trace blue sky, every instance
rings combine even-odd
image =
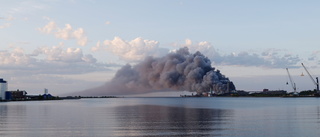
[[[62,94],[94,87],[102,84],[111,79],[117,70],[126,63],[134,64],[140,61],[145,57],[150,55],[158,57],[163,56],[167,53],[181,47],[187,46],[191,52],[200,51],[211,59],[213,65],[233,81],[238,89],[253,90],[261,90],[262,88],[292,90],[289,86],[285,84],[288,80],[285,68],[289,68],[299,90],[315,88],[309,78],[298,76],[304,71],[300,64],[302,62],[308,67],[314,76],[319,76],[320,40],[320,18],[318,18],[320,11],[320,2],[315,0],[301,1],[284,0],[280,1],[256,1],[250,0],[238,1],[234,0],[224,1],[210,0],[206,1],[170,0],[152,1],[148,0],[126,1],[88,0],[76,1],[48,0],[40,1],[36,0],[12,1],[1,0],[0,9],[0,72],[1,76],[9,82],[9,90],[26,89],[30,94],[39,92],[46,88],[57,94]]]

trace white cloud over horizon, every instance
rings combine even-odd
[[[96,46],[91,49],[92,51],[96,51],[103,50],[109,52],[110,52],[116,55],[122,60],[127,61],[131,61],[136,62],[141,61],[148,56],[160,57],[168,53],[169,49],[162,48],[159,46],[159,42],[154,40],[146,40],[140,37],[135,38],[134,40],[128,41],[124,40],[119,37],[114,37],[114,39],[112,40],[105,40],[102,45],[99,40]]]
[[[174,51],[178,48],[187,47],[190,52],[194,53],[197,51],[199,51],[209,58],[213,64],[218,65],[228,65],[251,66],[257,67],[276,68],[296,68],[298,63],[302,60],[298,55],[293,55],[289,53],[282,53],[286,51],[274,49],[266,49],[259,53],[243,51],[236,53],[225,54],[218,52],[215,48],[210,42],[204,41],[196,43],[189,39],[185,39],[185,43],[180,44],[176,43],[171,47],[176,49],[170,51]],[[119,37],[114,37],[114,40],[106,40],[102,43],[98,40],[97,44],[90,49],[95,52],[98,51],[104,51],[112,53],[117,56],[118,56],[120,60],[128,62],[137,62],[143,60],[145,57],[150,56],[158,57],[163,56],[169,52],[171,48],[164,48],[165,46],[159,44],[159,42],[155,40],[146,40],[140,37],[135,38],[134,40],[128,41],[124,40]]]
[[[54,34],[56,38],[61,38],[59,39],[68,40],[74,39],[76,40],[78,45],[83,46],[84,46],[87,44],[88,40],[87,35],[86,37],[85,32],[83,28],[79,28],[74,30],[70,24],[65,24],[65,27],[60,29],[54,21],[51,21],[43,27],[42,28],[38,28],[39,31],[46,34]]]
[[[213,64],[218,65],[228,65],[249,66],[257,67],[276,68],[295,68],[297,64],[302,59],[297,56],[299,55],[294,55],[287,53],[286,52],[283,56],[282,54],[282,50],[272,49],[266,49],[260,53],[244,51],[229,53],[230,54],[219,53],[211,43],[206,41],[198,42],[196,43],[189,39],[186,39],[185,43],[183,44],[175,44],[176,47],[188,47],[190,51],[190,52],[194,52],[199,51],[205,55],[211,60]]]
[[[59,46],[45,47],[40,47],[36,49],[31,53],[26,53],[24,49],[17,47],[11,50],[6,50],[0,51],[0,69],[10,71],[17,73],[23,73],[28,72],[25,74],[80,74],[84,73],[100,71],[104,71],[108,70],[108,67],[117,66],[119,65],[113,64],[98,63],[96,58],[95,58],[90,54],[84,54],[81,48],[66,48]]]

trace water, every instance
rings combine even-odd
[[[319,136],[320,132],[320,98],[233,98],[216,97],[212,98],[122,98],[90,99],[51,101],[8,102],[0,102],[0,136],[5,137],[95,137],[116,136],[120,137],[141,136],[223,136],[255,137],[258,136],[299,137],[303,136],[314,137]]]

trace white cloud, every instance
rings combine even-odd
[[[0,65],[3,67],[7,67],[5,68],[12,67],[18,67],[29,66],[29,65],[34,63],[35,61],[35,59],[25,54],[24,55],[24,50],[21,48],[16,48],[11,51],[12,52],[8,51],[0,51]]]
[[[91,56],[93,55],[84,55],[81,49],[79,48],[67,48],[66,50],[61,47],[63,46],[55,46],[51,47],[42,47],[35,50],[32,55],[34,56],[38,56],[42,54],[46,56],[46,60],[49,61],[56,61],[70,63],[82,62],[87,63],[95,63],[96,61],[96,59]]]
[[[191,53],[200,52],[206,56],[211,60],[213,64],[218,65],[227,65],[250,66],[261,67],[276,68],[297,67],[297,63],[302,60],[296,55],[286,53],[282,50],[272,49],[268,49],[260,53],[248,52],[244,51],[236,53],[235,52],[228,54],[219,53],[210,42],[205,41],[199,42],[194,42],[190,39],[186,39],[184,44],[175,44],[174,46],[179,48],[183,47],[187,47]],[[139,61],[143,60],[146,56],[153,56],[157,57],[162,56],[169,52],[169,49],[161,48],[159,46],[159,42],[154,40],[145,40],[139,37],[130,41],[126,41],[116,36],[113,40],[105,40],[102,45],[99,40],[96,45],[90,49],[93,51],[98,51],[103,50],[111,52],[116,55],[121,59],[125,61]]]
[[[32,54],[26,53],[24,49],[18,47],[10,50],[0,51],[0,70],[13,73],[16,75],[22,75],[29,74],[27,75],[38,74],[81,74],[85,73],[101,71],[105,71],[110,70],[107,68],[114,66],[119,66],[116,64],[98,63],[96,58],[95,58],[90,54],[84,54],[80,48],[64,48],[60,45],[59,46],[45,47],[40,47],[34,50]]]
[[[185,44],[177,44],[174,46],[183,47],[188,47],[190,51],[190,52],[194,52],[199,51],[209,58],[214,64],[229,65],[249,66],[268,67],[273,68],[277,68],[296,67],[297,63],[302,60],[296,55],[294,55],[286,53],[282,54],[283,50],[272,49],[268,49],[264,51],[261,53],[251,53],[244,51],[237,53],[234,52],[229,54],[223,55],[223,54],[216,51],[214,47],[211,43],[206,41],[195,43],[190,40],[191,39],[186,39]]]
[[[135,39],[130,41],[126,41],[120,38],[120,37],[116,37],[112,40],[105,40],[102,45],[99,40],[94,48],[92,48],[92,51],[105,50],[111,52],[116,55],[121,59],[127,61],[140,61],[144,59],[145,57],[150,56],[161,56],[168,52],[170,50],[162,48],[159,47],[159,43],[158,41],[150,40],[146,40],[140,37],[136,38]]]
[[[11,21],[16,19],[12,16],[10,14],[6,19],[7,21]]]
[[[38,28],[39,31],[48,34],[54,34],[56,38],[64,39],[65,40],[76,39],[78,45],[84,46],[86,45],[88,40],[86,34],[85,36],[85,32],[83,28],[79,28],[75,30],[74,30],[70,24],[65,24],[65,27],[63,28],[59,28],[54,21],[50,21],[48,24],[41,28]],[[51,20],[48,18],[46,17],[47,20]]]
[[[0,20],[4,20],[7,21],[7,22],[1,25],[0,24],[0,29],[2,29],[7,28],[11,26],[11,23],[8,23],[8,22],[16,19],[11,15],[10,15],[6,17],[0,17]]]
[[[178,47],[188,47],[190,52],[195,53],[193,52],[199,51],[213,61],[212,59],[213,59],[220,56],[218,52],[216,51],[211,43],[206,41],[195,43],[191,41],[193,40],[187,39],[185,40],[185,44],[179,44]]]
[[[56,28],[57,30],[57,26],[55,22],[52,21],[48,23],[48,24],[41,28],[38,28],[39,31],[44,33],[49,34],[55,30]]]
[[[6,20],[7,21],[11,21],[16,19],[11,15],[7,16],[9,17],[0,17],[0,19]]]
[[[59,38],[66,40],[70,39],[72,35],[72,30],[73,30],[70,24],[65,24],[65,28],[60,29],[59,27],[58,30],[55,34],[56,37]]]
[[[95,52],[96,51],[101,50],[105,50],[103,46],[102,48],[102,44],[101,46],[100,41],[98,41],[96,45],[97,46],[92,47],[91,50]]]
[[[75,30],[72,35],[73,37],[77,39],[77,43],[82,46],[86,45],[87,41],[87,38],[84,34],[84,30],[82,28],[78,28],[80,29]]]
[[[0,29],[2,29],[10,27],[12,25],[10,23],[6,23],[2,25],[0,25]]]
[[[320,51],[320,50],[316,50],[318,51],[314,51],[310,54],[312,55],[309,55],[308,61],[313,62],[314,66],[311,67],[315,67],[319,65],[320,63],[319,59]]]
[[[112,23],[110,21],[106,21],[105,24],[108,25]]]

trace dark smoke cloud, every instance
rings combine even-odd
[[[211,90],[218,92],[224,92],[228,90],[233,90],[235,88],[232,82],[230,82],[228,78],[221,74],[219,70],[215,70],[211,65],[211,61],[201,53],[197,52],[193,54],[189,53],[188,48],[181,48],[175,52],[169,53],[165,56],[160,58],[148,57],[140,63],[133,66],[128,64],[119,69],[112,80],[104,85],[100,87],[95,88],[86,90],[79,93],[81,95],[117,95],[132,94],[145,93],[155,91],[176,91],[207,92]]]

